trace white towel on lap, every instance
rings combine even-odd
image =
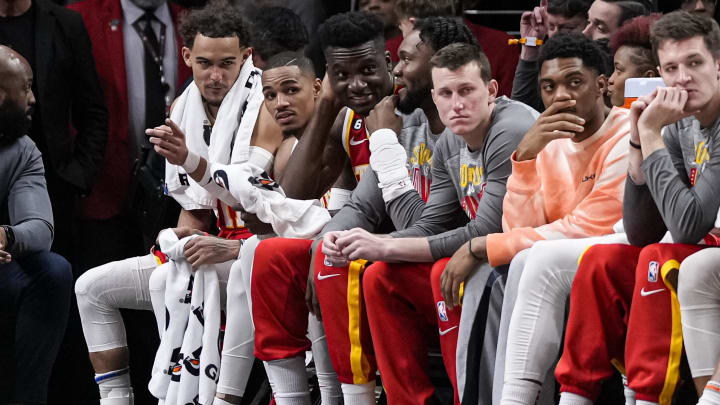
[[[190,264],[185,259],[183,253],[185,244],[197,235],[180,239],[169,229],[161,232],[158,238],[162,250],[170,260],[171,266],[166,281],[165,308],[154,308],[155,311],[166,311],[166,327],[161,337],[161,342],[156,355],[149,388],[154,396],[164,400],[167,405],[184,405],[190,403],[211,404],[214,398],[220,362],[220,335],[221,313],[219,283],[216,270],[213,265],[202,266],[193,274]]]
[[[218,111],[215,123],[212,127],[208,145],[204,134],[209,123],[199,90],[195,83],[191,83],[177,100],[170,117],[185,133],[187,146],[189,150],[211,162],[224,163],[222,164],[245,162],[249,157],[250,142],[260,107],[263,101],[260,70],[255,69],[249,57],[243,65],[238,78],[222,102]],[[200,184],[195,183],[182,167],[166,163],[165,179],[168,195],[173,196],[184,209],[215,209],[215,199],[220,197],[207,190]],[[206,184],[215,185],[207,179]]]
[[[319,200],[299,200],[287,198],[280,186],[271,179],[263,169],[249,162],[238,165],[226,165],[215,163],[211,163],[211,172],[216,184],[228,190],[234,199],[238,201],[245,211],[256,214],[261,221],[271,224],[275,233],[282,237],[291,238],[310,238],[316,235],[330,219],[328,211],[321,206]]]

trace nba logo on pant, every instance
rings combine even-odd
[[[447,322],[448,318],[446,312],[445,302],[443,301],[439,301],[438,300],[437,305],[438,316],[441,321],[443,321]]]
[[[659,263],[655,261],[650,261],[649,263],[648,276],[648,282],[657,282],[658,279]]]

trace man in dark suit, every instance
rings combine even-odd
[[[32,89],[33,75],[29,64],[21,55],[4,46],[0,46],[0,113],[0,339],[2,350],[3,366],[0,372],[0,403],[42,403],[46,401],[48,381],[66,324],[70,302],[72,275],[68,262],[60,256],[49,251],[53,236],[53,216],[45,182],[42,158],[33,141],[25,135],[29,129],[35,100]],[[15,356],[6,356],[8,348]]]
[[[95,182],[96,174],[104,156],[107,134],[107,115],[87,33],[79,15],[44,0],[0,0],[0,44],[7,45],[26,56],[35,76],[33,88],[38,100],[29,134],[42,153],[45,166],[48,190],[56,220],[53,250],[73,261],[73,218],[76,197],[89,194]]]

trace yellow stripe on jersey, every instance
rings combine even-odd
[[[360,334],[362,316],[361,311],[360,277],[364,271],[367,260],[359,259],[350,263],[348,273],[348,279],[347,296],[349,320],[348,324],[350,345],[350,361],[354,384],[366,384],[369,380],[370,366],[364,353],[363,353]]]
[[[355,114],[353,110],[349,109],[345,120],[344,134],[343,134],[345,146],[346,155],[350,156],[350,133]]]
[[[661,273],[664,283],[668,288],[671,294],[672,320],[672,329],[668,363],[664,385],[659,398],[659,405],[670,405],[672,402],[672,398],[679,380],[679,368],[681,360],[683,345],[681,318],[680,308],[676,290],[666,277],[671,270],[679,270],[680,264],[677,260],[669,260],[662,265],[661,269]]]

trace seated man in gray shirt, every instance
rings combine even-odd
[[[349,142],[370,143],[371,154],[369,158],[372,170],[366,170],[348,202],[325,227],[324,232],[351,229],[357,227],[374,232],[405,228],[419,217],[430,189],[432,155],[437,141],[453,134],[445,126],[432,99],[429,60],[435,51],[453,42],[474,43],[473,35],[462,22],[451,18],[437,17],[419,21],[410,35],[405,38],[399,49],[401,60],[393,71],[396,81],[405,86],[398,96],[389,96],[375,106],[365,122],[370,129],[394,128],[381,145],[376,142],[379,138],[350,138]],[[307,279],[311,256],[309,252],[312,240],[273,238],[259,244],[254,260],[252,285],[253,319],[256,327],[255,350],[256,356],[267,362],[271,381],[275,387],[297,387],[306,383],[304,353],[309,344],[306,338],[308,310],[302,303],[307,290],[309,305],[316,315],[320,312],[317,300],[313,300],[314,278]],[[331,359],[342,385],[345,403],[374,403],[374,362],[372,358],[363,377],[357,377],[347,358],[346,343],[349,337],[347,331],[348,313],[355,317],[362,305],[362,294],[355,294],[352,300],[348,299],[350,273],[346,267],[333,270],[336,275],[329,278],[319,276],[318,292],[345,297],[343,305],[333,308],[322,307]],[[406,192],[412,194],[417,201],[394,214],[386,210],[385,200]],[[370,346],[367,328],[362,328],[363,342]],[[394,181],[392,172],[399,172],[401,177]],[[401,115],[396,115],[396,106]]]
[[[340,272],[343,261],[351,261],[346,302],[350,302],[352,280],[362,274],[362,284],[369,327],[374,345],[374,353],[363,343],[362,348],[353,338],[353,316],[345,332],[350,331],[350,342],[346,348],[353,369],[362,370],[365,358],[376,357],[390,403],[432,404],[434,388],[427,373],[427,346],[437,341],[435,308],[431,286],[430,271],[436,260],[450,256],[471,238],[501,231],[502,205],[506,181],[512,170],[509,158],[521,139],[536,120],[537,112],[526,105],[497,96],[497,82],[491,79],[489,61],[478,47],[466,44],[452,44],[438,51],[431,60],[433,85],[433,98],[443,122],[453,133],[443,134],[436,145],[432,162],[432,188],[421,217],[411,226],[388,236],[373,235],[362,229],[327,233],[323,243],[323,252],[316,261],[315,277],[327,335],[330,342],[333,331],[329,314],[343,307],[341,294],[325,291],[325,278]],[[397,217],[396,211],[412,209],[415,204],[422,204],[416,193],[406,192],[392,199],[385,198],[388,213]],[[388,137],[388,128],[372,133],[371,142]],[[455,361],[444,362],[455,387]],[[364,264],[364,260],[377,262],[363,272],[358,263]],[[385,197],[385,182],[378,173]],[[331,353],[344,348],[335,348],[329,344]],[[455,402],[459,403],[456,389]]]
[[[46,186],[41,154],[27,135],[35,99],[31,89],[33,76],[30,66],[21,55],[4,46],[0,46],[0,110],[0,346],[13,347],[15,363],[5,364],[14,380],[7,381],[4,377],[0,389],[0,402],[23,403],[46,403],[48,380],[64,333],[69,311],[72,275],[69,263],[62,257],[49,251],[53,237],[53,217]],[[2,358],[8,358],[4,352]],[[6,386],[11,392],[5,392]]]

